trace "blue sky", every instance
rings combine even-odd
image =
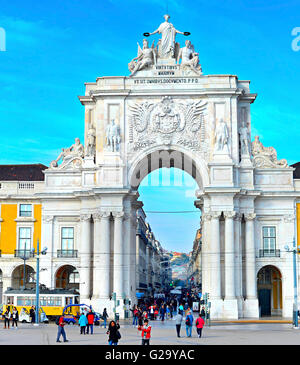
[[[71,145],[76,137],[83,139],[83,125],[84,111],[76,96],[84,94],[84,82],[93,81],[99,76],[112,75],[128,75],[127,63],[136,55],[137,47],[136,42],[143,39],[142,33],[154,31],[163,20],[162,16],[168,11],[171,16],[170,20],[179,30],[192,32],[190,38],[199,54],[204,74],[236,74],[240,79],[251,80],[251,91],[259,94],[252,108],[252,132],[259,135],[264,146],[275,146],[279,158],[286,158],[289,163],[300,162],[299,136],[299,94],[300,76],[299,69],[300,53],[292,50],[292,30],[300,25],[300,1],[216,0],[205,1],[167,0],[113,0],[59,1],[15,0],[0,3],[0,26],[6,30],[6,52],[0,52],[0,119],[1,125],[0,164],[19,163],[42,163],[47,164],[57,156],[61,148]],[[171,234],[174,215],[164,217],[165,229],[155,223],[155,229],[163,230],[157,235],[165,238],[167,230],[170,238],[162,245],[175,247],[175,238],[187,250],[191,248],[195,233],[195,219],[190,218],[191,233],[188,237],[184,228],[188,223],[181,217],[175,222],[182,223],[182,236]],[[167,194],[165,186],[163,196],[169,196],[169,210],[193,210],[193,198],[179,200],[179,192],[172,188]],[[158,188],[148,189],[144,194],[145,210],[149,210],[146,205],[146,200],[152,202],[158,197],[162,202],[162,195]],[[157,219],[149,215],[149,220]]]

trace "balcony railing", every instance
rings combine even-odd
[[[32,250],[15,250],[14,255],[14,256],[22,259],[27,258],[25,259],[33,258],[35,256],[35,252],[32,252]]]
[[[260,259],[262,257],[280,257],[280,250],[278,249],[260,249],[259,251],[259,255]]]
[[[78,256],[78,250],[57,250],[57,257],[60,258],[77,258]]]

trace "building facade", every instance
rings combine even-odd
[[[53,287],[57,278],[72,272],[79,288],[81,301],[89,301],[97,310],[111,306],[110,296],[114,292],[122,305],[116,310],[122,314],[124,298],[132,303],[136,302],[136,234],[139,184],[150,172],[162,167],[176,167],[188,172],[198,183],[199,188],[196,192],[196,205],[202,218],[201,272],[202,280],[202,291],[210,293],[212,319],[225,318],[258,318],[261,313],[271,312],[287,317],[291,317],[293,302],[293,278],[291,253],[283,249],[287,245],[292,246],[296,231],[296,205],[300,195],[300,180],[295,173],[295,168],[288,165],[286,160],[278,158],[275,148],[263,146],[258,136],[251,137],[251,105],[257,97],[250,90],[250,80],[239,80],[236,75],[204,75],[199,62],[199,55],[188,39],[182,47],[177,40],[184,38],[166,18],[161,25],[162,32],[160,42],[149,47],[147,39],[143,40],[143,48],[139,47],[138,56],[129,63],[130,76],[101,76],[94,82],[86,83],[85,95],[78,97],[85,110],[85,135],[84,146],[77,137],[74,144],[63,150],[44,172],[45,178],[42,191],[35,193],[34,197],[41,206],[41,246],[47,245],[49,254],[42,258],[41,281],[48,287]],[[158,272],[159,264],[153,259],[153,273]]]

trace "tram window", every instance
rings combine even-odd
[[[43,306],[47,306],[47,298],[45,297],[41,297],[40,300],[40,305]]]
[[[62,304],[62,298],[60,297],[56,297],[55,300],[55,306],[61,306]]]

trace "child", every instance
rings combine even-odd
[[[148,322],[148,319],[145,319],[144,321],[144,325],[138,327],[138,330],[142,331],[141,336],[142,334],[142,345],[150,345],[151,331],[151,327]]]

